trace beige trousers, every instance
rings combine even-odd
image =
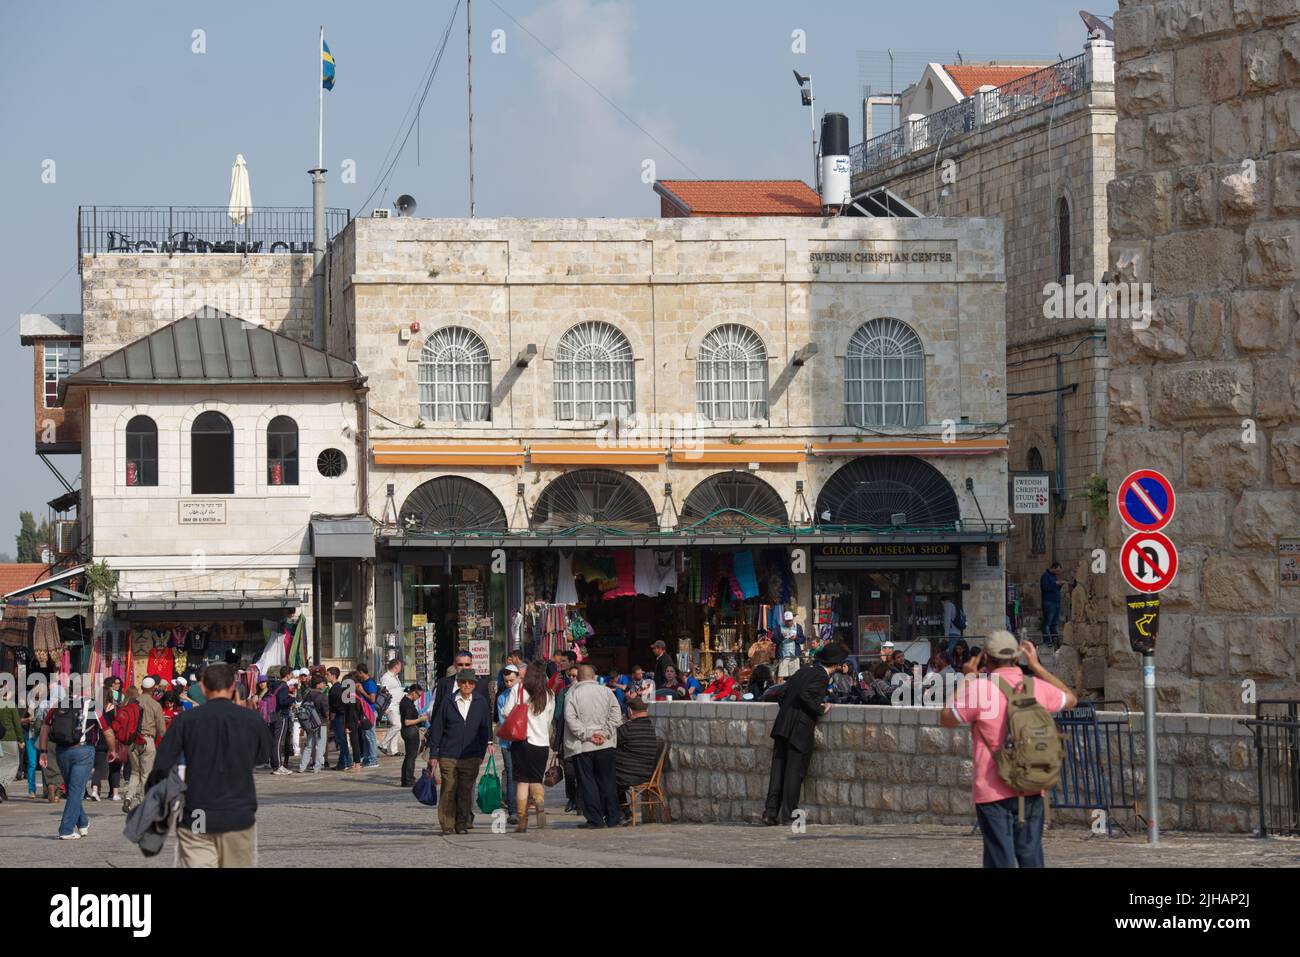
[[[180,867],[186,868],[252,868],[257,866],[256,841],[256,826],[244,830],[215,834],[196,833],[187,828],[181,827],[177,830]]]

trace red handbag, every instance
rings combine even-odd
[[[511,743],[525,741],[527,737],[528,706],[523,703],[523,691],[520,687],[518,701],[505,720],[498,727],[496,734],[500,738]]]

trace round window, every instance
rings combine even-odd
[[[337,478],[345,473],[347,466],[346,457],[342,451],[333,448],[329,448],[322,451],[317,457],[317,469],[322,476],[329,478]]]

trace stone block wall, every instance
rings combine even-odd
[[[1111,264],[1121,281],[1151,282],[1155,309],[1148,330],[1112,319],[1108,333],[1112,359],[1106,473],[1112,489],[1133,468],[1158,468],[1172,480],[1180,496],[1176,516],[1165,530],[1180,551],[1179,579],[1165,593],[1157,660],[1161,708],[1219,713],[1237,711],[1249,697],[1296,697],[1300,589],[1280,583],[1279,538],[1300,538],[1300,165],[1300,7],[1292,0],[1208,0],[1196,4],[1124,0],[1117,15],[1117,176],[1110,188],[1111,222]],[[1101,606],[1111,643],[1105,697],[1134,701],[1139,694],[1138,662],[1124,638],[1123,579],[1108,575],[1109,601]],[[1107,538],[1113,560],[1128,532],[1112,514]]]
[[[1089,82],[1080,93],[966,132],[947,135],[933,146],[855,175],[854,192],[884,186],[928,216],[988,216],[1003,220],[1007,275],[1006,318],[1007,417],[1010,422],[1009,471],[1026,470],[1036,450],[1044,468],[1055,471],[1060,449],[1062,478],[1057,510],[1043,516],[1044,538],[1036,548],[1030,515],[1013,516],[1017,527],[1008,545],[1007,582],[1018,586],[1024,620],[1032,632],[1041,626],[1041,602],[1037,581],[1052,559],[1061,560],[1068,572],[1087,550],[1089,516],[1086,494],[1091,476],[1100,472],[1105,439],[1108,361],[1103,322],[1077,310],[1056,319],[1045,314],[1044,285],[1058,281],[1058,202],[1064,198],[1070,211],[1071,272],[1076,283],[1098,283],[1107,268],[1107,186],[1115,172],[1115,76],[1109,67],[1114,52],[1104,40],[1084,45],[1090,64]],[[1056,353],[1062,353],[1062,384],[1078,388],[1063,395],[1061,439],[1057,438]],[[956,164],[951,184],[939,176],[948,160]],[[1078,655],[1093,655],[1092,648],[1077,648]]]
[[[975,820],[970,790],[970,731],[940,727],[938,708],[837,706],[817,725],[816,746],[801,802],[809,824],[971,824]],[[658,733],[670,742],[670,768],[665,780],[674,819],[712,823],[756,822],[764,807],[771,757],[770,729],[777,710],[772,703],[655,703],[649,709]],[[1236,717],[1160,714],[1157,719],[1161,828],[1246,834],[1255,828],[1257,792],[1251,734]],[[1133,788],[1140,809],[1145,807],[1145,744],[1140,732],[1141,716],[1135,713]],[[1054,809],[1053,818],[1064,826],[1084,826],[1090,818],[1086,811]],[[1132,831],[1143,829],[1131,809],[1115,808],[1115,820]]]

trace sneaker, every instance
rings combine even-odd
[[[294,773],[286,767],[282,766],[272,772],[273,775],[277,775],[281,776],[286,775],[291,775]]]
[[[98,803],[102,800],[101,799],[98,789],[92,788],[88,796],[91,801]]]
[[[83,837],[88,836],[89,828],[88,824],[83,827],[76,827],[73,829]]]
[[[75,840],[80,839],[82,835],[75,829],[73,832],[67,835],[59,835],[59,840]]]
[[[111,795],[110,800],[114,802],[119,802],[123,799],[119,793],[115,793]]]

